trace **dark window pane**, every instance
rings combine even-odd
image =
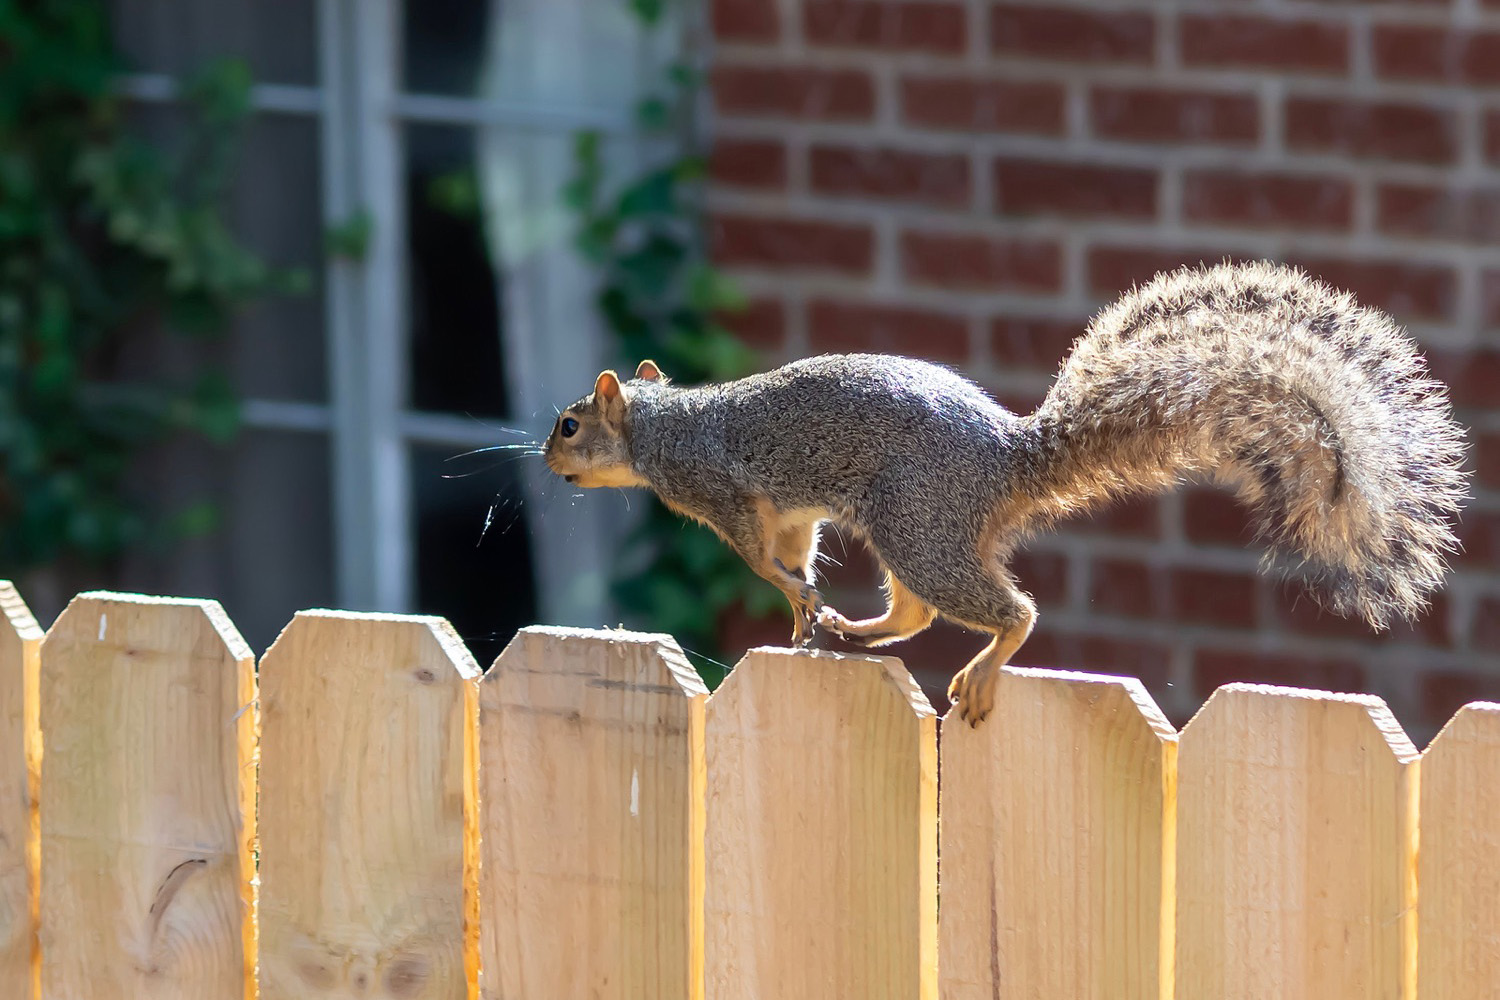
[[[315,86],[317,82],[317,27],[314,0],[109,0],[113,33],[130,69],[179,76],[194,73],[216,58],[233,57],[246,61],[256,82]]]
[[[296,294],[263,295],[240,307],[217,338],[169,337],[153,322],[122,331],[105,371],[126,380],[186,379],[190,365],[212,365],[228,373],[240,397],[303,402],[324,402],[328,397],[322,271],[323,255],[317,122],[294,116],[260,114],[251,118],[239,140],[221,211],[233,237],[271,266],[303,271],[309,279],[307,290]],[[182,147],[188,133],[189,115],[181,106],[139,102],[127,106],[131,132],[160,147],[169,160]]]
[[[237,236],[271,265],[305,271],[310,286],[301,294],[261,298],[249,306],[233,325],[231,367],[236,384],[246,397],[318,402],[328,399],[322,270],[323,236],[318,123],[310,118],[263,114],[255,117],[247,128],[236,164],[228,216]]]
[[[518,628],[537,620],[530,542],[522,514],[521,496],[516,460],[484,454],[448,460],[465,449],[413,448],[411,465],[416,527],[417,604],[420,612],[443,615],[451,621],[483,667],[494,659]]]
[[[488,39],[487,34],[492,12],[498,5],[497,0],[407,0],[404,4],[404,87],[409,92],[468,95],[476,90]]]
[[[411,125],[406,129],[411,372],[410,402],[415,409],[500,416],[508,412],[502,367],[499,296],[500,291],[485,239],[481,190],[475,167],[475,133],[468,127]]]

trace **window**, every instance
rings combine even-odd
[[[278,262],[304,261],[321,276],[315,297],[258,306],[234,331],[231,360],[244,397],[247,429],[222,479],[230,485],[226,530],[218,541],[148,579],[151,586],[219,595],[254,645],[263,647],[295,608],[315,605],[446,614],[485,661],[520,624],[540,619],[600,623],[608,614],[606,579],[626,501],[607,497],[574,506],[536,460],[509,462],[486,453],[454,460],[460,452],[518,440],[505,427],[545,435],[554,409],[585,391],[605,352],[591,302],[590,275],[569,247],[570,221],[557,196],[570,168],[573,134],[584,126],[610,133],[624,165],[633,157],[629,112],[659,55],[646,51],[626,5],[529,0],[318,0],[114,0],[120,42],[136,65],[122,85],[146,107],[171,107],[175,76],[223,54],[245,57],[256,80],[255,112],[236,192],[236,219],[254,246]],[[359,260],[323,256],[323,233],[362,218],[370,223],[368,244]]]

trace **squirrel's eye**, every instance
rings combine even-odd
[[[563,437],[569,438],[575,435],[579,428],[578,422],[572,418],[564,418],[561,423],[561,432]]]

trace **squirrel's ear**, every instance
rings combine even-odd
[[[662,379],[663,375],[660,369],[654,361],[648,359],[642,361],[639,365],[635,374],[635,378],[650,381],[657,381]]]
[[[617,373],[612,370],[605,370],[597,378],[594,390],[594,394],[597,400],[602,403],[612,403],[621,397],[622,388]]]

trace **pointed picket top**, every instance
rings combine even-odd
[[[1420,890],[1418,917],[1418,996],[1457,1000],[1491,1000],[1500,977],[1500,703],[1475,702],[1462,707],[1427,748],[1421,762],[1421,826],[1417,873]]]
[[[1177,990],[1184,996],[1337,996],[1360,1000],[1412,995],[1415,974],[1416,750],[1381,698],[1234,683],[1217,690],[1181,733],[1178,767]]]
[[[520,631],[482,679],[480,697],[480,795],[483,813],[480,886],[482,996],[519,997],[541,990],[551,996],[586,996],[609,1000],[702,1000],[703,732],[707,690],[675,641],[667,635],[534,626]]]
[[[428,616],[312,610],[297,613],[261,660],[260,862],[261,1000],[288,1000],[313,995],[382,995],[438,1000],[462,1000],[477,984],[473,885],[478,837],[474,767],[478,666],[446,619]]]
[[[1138,679],[1044,669],[1006,668],[1001,674],[993,712],[975,728],[950,717],[942,728],[941,850],[943,879],[940,945],[942,995],[1071,997],[1083,1000],[1159,1000],[1171,983],[1176,733]]]
[[[45,734],[40,800],[43,890],[39,917],[43,998],[85,996],[106,1000],[140,997],[221,1000],[251,995],[254,960],[253,891],[255,676],[250,650],[218,603],[92,591],[75,597],[46,634],[41,650],[39,693],[41,731]]]
[[[29,1000],[37,988],[35,905],[37,901],[38,854],[36,800],[40,761],[40,741],[36,715],[39,654],[43,632],[12,583],[0,579],[0,994]]]
[[[706,725],[707,793],[705,975],[707,995],[715,1000],[768,997],[796,1000],[857,996],[874,1000],[936,999],[936,714],[899,659],[765,648],[751,649],[708,701]]]

